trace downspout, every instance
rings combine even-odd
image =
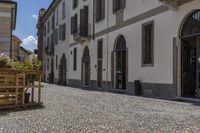
[[[106,75],[106,91],[108,91],[108,61],[109,55],[108,57],[109,50],[108,52],[109,38],[109,0],[107,0],[107,62]]]
[[[94,0],[93,1],[93,31],[92,35],[93,33],[92,37],[94,41],[95,39],[95,13],[94,15],[95,11],[95,4]]]

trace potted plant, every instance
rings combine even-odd
[[[12,61],[9,56],[5,53],[0,53],[0,68],[9,68]]]

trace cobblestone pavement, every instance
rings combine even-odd
[[[67,87],[60,87],[60,86],[44,84],[45,88],[43,90],[42,97],[45,107],[40,109],[36,109],[20,111],[8,111],[0,112],[0,132],[10,133],[14,132],[18,133],[29,133],[34,132],[38,133],[42,132],[47,133],[51,132],[58,133],[62,132],[71,133],[125,133],[133,132],[136,133],[158,133],[162,132],[171,133],[177,132],[184,133],[192,132],[196,133],[200,133],[200,104],[190,103],[185,103],[161,100],[139,97],[115,94],[111,93],[103,92],[89,91]]]

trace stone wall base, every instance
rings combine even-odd
[[[172,84],[168,84],[150,83],[141,83],[141,88],[142,96],[147,97],[155,98],[168,99],[175,99],[177,95],[177,91],[175,86]],[[104,81],[102,82],[102,86],[101,88],[97,87],[97,83],[96,80],[91,80],[89,85],[88,86],[82,85],[82,81],[81,80],[77,80],[72,79],[68,80],[68,86],[85,89],[88,90],[93,90],[100,91],[111,92],[125,94],[131,95],[135,95],[135,83],[133,82],[128,82],[127,85],[127,89],[123,91],[114,89],[112,86],[112,84],[109,80],[108,82]]]

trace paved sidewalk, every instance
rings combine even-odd
[[[196,133],[200,132],[200,104],[190,103],[184,103],[168,101],[153,99],[109,93],[103,92],[89,91],[67,87],[62,87],[54,85],[44,84],[45,88],[43,90],[42,99],[46,108],[39,109],[20,111],[13,112],[13,111],[0,112],[0,132],[11,133],[11,132],[28,133],[34,132],[38,133],[43,132],[47,133],[52,132],[57,133],[61,132],[72,133],[93,133],[97,132],[101,133],[127,133],[131,132],[138,133],[175,133],[173,132],[184,133],[192,132]]]

